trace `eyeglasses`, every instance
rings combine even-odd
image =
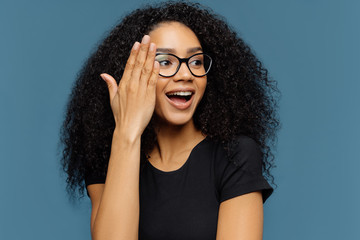
[[[158,61],[160,66],[160,70],[159,75],[163,77],[171,77],[175,75],[179,70],[182,63],[184,62],[190,71],[192,75],[196,77],[200,77],[204,76],[208,73],[210,69],[212,64],[212,60],[210,56],[206,54],[202,53],[198,53],[193,55],[188,58],[180,58],[173,54],[167,53],[157,53],[154,61]]]

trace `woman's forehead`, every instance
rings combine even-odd
[[[197,37],[193,31],[189,28],[183,24],[178,22],[167,22],[160,24],[153,30],[148,34],[151,38],[151,42],[155,43],[158,49],[160,48],[164,50],[164,52],[174,53],[174,54],[178,53],[182,53],[186,54],[191,53],[198,51],[201,51],[201,46],[199,41]]]

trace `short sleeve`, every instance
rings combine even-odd
[[[87,187],[88,185],[95,184],[104,184],[105,182],[106,176],[104,176],[100,174],[96,174],[96,173],[92,171],[88,171],[85,175],[85,186]],[[86,187],[87,195],[90,197],[88,192]]]
[[[255,191],[262,191],[263,203],[273,193],[273,189],[262,175],[262,153],[260,148],[254,140],[245,136],[241,136],[231,144],[230,158],[223,161],[220,168],[219,195],[219,199],[220,203],[231,198]]]

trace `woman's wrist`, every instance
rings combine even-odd
[[[132,144],[133,144],[140,140],[141,138],[141,134],[137,133],[137,131],[132,130],[128,128],[115,127],[113,134],[113,141],[116,140],[120,140],[125,143]]]

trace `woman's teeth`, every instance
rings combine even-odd
[[[191,96],[192,94],[192,92],[188,91],[186,92],[174,92],[166,94],[169,96]]]

